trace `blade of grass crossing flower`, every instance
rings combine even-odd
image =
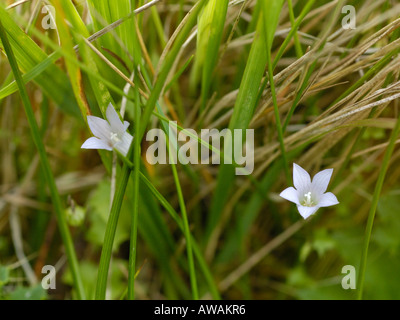
[[[60,233],[66,252],[78,297],[80,299],[85,299],[85,294],[77,260],[76,254],[68,227],[65,214],[61,202],[55,182],[54,177],[50,169],[50,164],[46,154],[45,148],[41,138],[39,130],[27,92],[21,76],[16,58],[14,54],[1,20],[0,21],[0,38],[2,42],[15,78],[20,93],[31,131],[32,137],[37,148],[46,180],[49,188],[51,197],[56,215]]]

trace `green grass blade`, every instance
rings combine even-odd
[[[291,180],[283,138],[283,134],[277,101],[274,81],[273,76],[273,69],[271,55],[271,48],[272,42],[271,35],[273,35],[277,26],[278,20],[276,19],[274,23],[270,23],[270,19],[265,19],[263,25],[268,39],[270,39],[266,44],[267,61],[268,71],[268,76],[271,90],[271,94],[273,102],[274,110],[275,121],[278,134],[278,138],[280,146],[286,177],[288,183],[289,185]],[[272,3],[271,1],[263,2],[264,17],[268,17],[268,13],[272,10],[275,12],[280,12],[284,1],[274,1],[275,8],[271,8],[268,4]],[[279,18],[279,15],[275,16]]]
[[[47,157],[45,149],[30,101],[18,67],[18,63],[14,54],[1,20],[0,21],[0,37],[6,53],[16,81],[18,85],[24,108],[30,127],[32,136],[39,155],[45,177],[47,182],[57,218],[60,233],[65,247],[75,286],[77,293],[79,299],[85,299],[85,294],[79,268],[78,262],[66,219],[65,214],[53,175],[50,168],[50,163]]]
[[[134,149],[133,154],[135,167],[134,168],[133,178],[134,184],[133,189],[134,193],[133,198],[133,207],[131,227],[130,246],[128,283],[128,299],[134,300],[135,296],[135,282],[136,266],[137,244],[138,221],[139,207],[139,189],[140,167],[140,140],[135,138],[134,145]],[[133,136],[139,137],[140,131],[140,100],[138,88],[139,84],[138,85],[137,77],[135,77],[136,82],[135,83],[136,85],[134,89],[136,105],[134,106],[135,122],[135,135]]]
[[[110,213],[107,223],[103,246],[99,265],[96,288],[95,297],[96,300],[105,300],[106,296],[106,292],[108,275],[113,245],[117,226],[120,212],[124,195],[127,187],[131,170],[128,165],[124,165],[122,169],[121,175],[118,181],[118,187],[114,196]]]
[[[245,130],[248,126],[256,108],[257,99],[264,70],[267,63],[267,56],[265,48],[266,38],[263,23],[264,15],[260,14],[254,38],[247,62],[246,68],[243,75],[237,98],[235,102],[233,113],[229,125],[229,129],[240,129]],[[232,185],[234,178],[234,171],[232,167],[222,164],[218,173],[217,184],[212,202],[211,208],[207,223],[205,235],[205,239],[208,239],[219,220],[222,213],[224,204],[227,200],[230,188],[226,187]],[[268,38],[272,44],[273,35],[269,35]]]
[[[201,110],[204,110],[206,105],[212,81],[212,74],[218,60],[219,49],[222,38],[229,0],[209,0],[207,4],[204,7],[199,17],[198,25],[197,44],[197,53],[194,66],[192,70],[191,86],[193,91],[195,89],[201,75]]]
[[[25,72],[29,71],[48,58],[45,52],[27,35],[19,27],[5,10],[0,5],[0,18],[8,34],[11,45],[15,48],[15,56],[19,66],[22,71]],[[78,116],[79,114],[79,109],[76,101],[73,97],[72,89],[66,76],[55,64],[49,63],[45,69],[42,69],[42,73],[36,76],[35,81],[38,86],[60,107],[60,109],[71,115]],[[14,85],[14,90],[18,87]]]
[[[155,83],[148,100],[147,101],[144,110],[142,120],[142,126],[139,138],[142,138],[148,124],[150,118],[165,84],[166,80],[175,60],[183,44],[186,40],[192,28],[195,24],[199,13],[201,9],[207,0],[199,0],[188,14],[188,18],[185,24],[177,36],[161,67]]]
[[[400,133],[400,117],[399,117],[389,139],[389,145],[388,145],[384,155],[375,188],[370,208],[368,215],[367,223],[365,231],[364,240],[361,257],[360,267],[359,268],[357,285],[358,287],[357,293],[357,297],[360,301],[363,296],[364,282],[366,270],[368,254],[369,245],[376,211],[386,175],[395,146],[396,141]]]

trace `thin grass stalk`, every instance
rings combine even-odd
[[[271,46],[267,42],[266,48],[267,60],[268,76],[270,85],[272,100],[273,101],[274,113],[279,142],[284,166],[284,171],[289,185],[291,181],[289,167],[284,143],[283,132],[279,112],[277,101],[275,86],[273,76],[273,69],[271,55]],[[265,20],[264,23],[265,34],[268,34],[268,26]]]
[[[363,295],[364,284],[368,252],[368,250],[376,211],[381,193],[386,174],[389,166],[392,154],[394,150],[396,140],[400,133],[400,117],[399,117],[393,130],[390,137],[389,144],[385,152],[384,156],[375,188],[373,195],[372,201],[368,216],[364,239],[364,242],[362,250],[360,266],[358,274],[358,286],[357,299],[362,301]]]
[[[106,228],[103,246],[102,249],[99,266],[97,280],[95,295],[95,300],[104,300],[106,297],[106,291],[109,268],[114,240],[123,198],[124,197],[127,186],[131,171],[131,168],[126,164],[124,164],[121,174],[121,178],[119,180],[118,187],[115,193],[110,213]]]
[[[297,57],[300,58],[302,57],[303,53],[300,42],[299,41],[297,30],[297,28],[294,28],[295,22],[293,8],[292,1],[290,0],[288,0],[288,5],[290,22],[292,26],[292,30],[296,30],[294,34],[294,41],[296,53]]]
[[[130,249],[128,273],[128,299],[134,300],[135,296],[135,281],[136,267],[137,245],[138,222],[139,206],[139,190],[140,168],[140,140],[135,138],[134,143],[134,170],[133,178],[134,190],[133,201],[134,205],[132,217],[131,228],[130,245]],[[136,86],[135,89],[135,97],[136,105],[134,106],[135,116],[135,137],[139,137],[140,131],[140,105],[139,107],[140,100],[138,88],[137,77],[135,77]]]

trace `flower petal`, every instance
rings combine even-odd
[[[307,171],[306,171],[298,165],[294,163],[293,164],[293,179],[294,187],[299,191],[297,192],[303,193],[307,191],[310,191],[311,184],[311,180],[310,176]]]
[[[297,190],[292,187],[288,187],[290,188],[287,188],[280,193],[280,197],[281,197],[294,203],[298,205],[300,205],[299,200],[298,194]]]
[[[81,148],[86,149],[103,149],[111,151],[112,149],[106,142],[95,137],[91,137],[85,141],[81,147]]]
[[[106,115],[107,119],[111,126],[111,130],[115,133],[121,134],[126,130],[124,126],[124,125],[119,117],[119,116],[112,104],[110,103],[107,108],[106,113]]]
[[[316,212],[319,208],[319,206],[309,207],[298,205],[297,207],[300,214],[304,219],[308,218],[308,217]]]
[[[339,203],[336,197],[333,193],[329,192],[324,194],[323,194],[320,199],[318,203],[318,206],[322,207],[326,207],[338,204]]]
[[[111,136],[111,129],[109,123],[105,120],[98,117],[92,116],[87,116],[87,119],[89,127],[93,134],[95,136],[105,141],[109,141]]]
[[[133,139],[133,136],[131,135],[127,132],[125,132],[122,136],[120,141],[113,146],[123,155],[126,156],[128,152]]]
[[[318,173],[313,177],[312,184],[312,192],[316,194],[317,195],[322,195],[326,191],[332,175],[333,171],[333,169],[327,169]]]
[[[124,130],[125,132],[128,128],[130,124],[128,121],[124,121],[123,126],[124,126]]]

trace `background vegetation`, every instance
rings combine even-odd
[[[354,265],[359,277],[362,261],[366,261],[365,281],[360,277],[357,286],[367,299],[399,299],[400,238],[399,127],[400,3],[391,0],[337,1],[229,0],[156,0],[145,6],[144,0],[2,1],[0,7],[0,124],[0,299],[161,299],[221,298],[226,299],[355,299],[358,290],[344,290],[341,285],[343,265]],[[249,176],[235,176],[232,165],[149,165],[144,156],[149,143],[142,138],[149,128],[165,128],[167,119],[177,121],[180,128],[255,129],[255,171]],[[292,184],[291,170],[293,161],[313,174],[325,168],[335,168],[329,188],[338,198],[340,205],[321,209],[310,219],[303,221],[294,204],[280,198],[279,193]],[[105,118],[105,109],[111,101],[130,124],[129,132],[136,137],[128,160],[110,152],[80,149],[81,144],[92,135],[86,124],[86,115],[90,114]],[[43,265],[53,265],[56,269],[56,289],[44,290],[41,285]],[[356,29],[344,29],[342,7],[351,4],[356,8]],[[44,29],[43,21],[49,23],[49,13],[42,10],[44,5],[54,6],[57,29]]]

